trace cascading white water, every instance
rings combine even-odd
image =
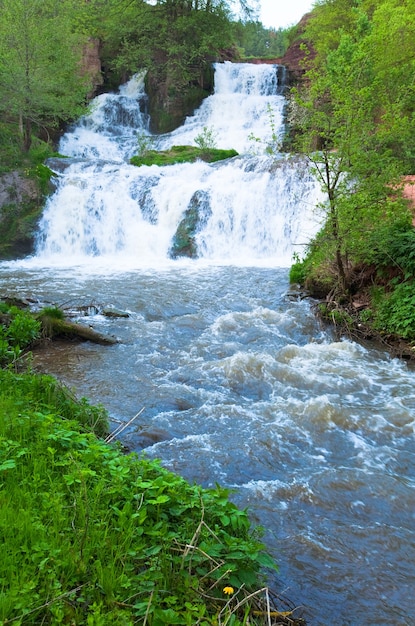
[[[148,133],[149,117],[146,113],[146,96],[144,86],[145,72],[138,73],[127,83],[121,86],[118,93],[108,93],[97,96],[90,105],[90,113],[81,118],[76,125],[63,136],[60,142],[59,152],[67,156],[90,160],[99,159],[123,162],[129,159],[137,150],[137,129]]]
[[[194,139],[208,127],[215,135],[218,148],[236,148],[242,156],[214,164],[201,162],[162,167],[132,166],[127,162],[137,149],[137,133],[148,133],[143,76],[136,76],[116,94],[106,94],[94,99],[91,114],[83,118],[61,141],[60,152],[73,158],[69,160],[55,160],[53,166],[59,174],[57,190],[48,202],[41,221],[37,245],[37,260],[51,264],[90,263],[92,257],[112,265],[135,266],[165,262],[169,257],[176,231],[187,209],[203,199],[204,213],[195,235],[198,257],[208,261],[232,263],[264,263],[284,266],[290,263],[295,246],[306,243],[317,227],[313,212],[319,194],[316,184],[305,165],[253,153],[269,144],[275,135],[282,135],[284,99],[278,79],[278,66],[224,63],[215,65],[215,91],[183,126],[170,134],[157,138],[160,149],[179,144],[194,144]]]
[[[273,141],[272,137],[273,133],[280,139],[283,133],[283,112],[285,100],[282,94],[284,85],[280,82],[284,76],[283,67],[271,65],[234,64],[227,62],[215,65],[215,85],[214,94],[206,99],[192,117],[187,118],[184,124],[159,143],[161,147],[166,148],[176,145],[192,145],[194,140],[204,127],[213,130],[219,148],[237,150],[240,154],[252,152],[256,139],[264,145]]]

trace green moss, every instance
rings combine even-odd
[[[38,222],[43,210],[43,201],[33,200],[19,204],[15,203],[6,205],[1,208],[1,227],[2,235],[0,243],[0,258],[14,258],[28,254],[32,251],[34,236]]]
[[[149,166],[154,165],[162,166],[180,163],[191,162],[198,160],[203,160],[209,162],[213,162],[239,156],[235,150],[230,150],[210,149],[207,154],[205,150],[192,146],[173,146],[170,150],[162,151],[149,150],[142,156],[135,156],[130,159],[130,163],[137,166],[145,165]]]

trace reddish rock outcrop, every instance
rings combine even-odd
[[[91,37],[84,46],[82,51],[81,72],[89,77],[91,84],[91,90],[88,95],[88,98],[92,98],[96,94],[97,90],[103,83],[100,53],[101,44],[99,40]]]
[[[308,43],[304,37],[304,32],[312,13],[306,13],[297,25],[297,34],[295,39],[279,62],[287,68],[289,73],[289,82],[294,83],[302,80],[306,69],[304,63],[306,58],[311,59],[315,56],[309,46],[309,53],[307,56],[302,48],[303,44]]]
[[[249,62],[255,64],[276,64],[283,65],[287,68],[289,75],[289,82],[294,83],[302,80],[305,70],[304,63],[306,55],[302,47],[303,43],[307,43],[303,35],[307,24],[312,14],[310,13],[306,13],[297,25],[297,33],[294,41],[288,48],[283,57],[275,58],[257,58],[249,59]],[[306,57],[309,59],[315,57],[309,47],[310,52]]]

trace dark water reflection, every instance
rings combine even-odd
[[[279,584],[294,602],[305,607],[305,615],[314,626],[401,626],[415,623],[413,596],[415,585],[415,374],[405,363],[390,359],[386,354],[345,341],[338,342],[317,324],[307,302],[288,297],[287,270],[232,267],[212,268],[176,266],[169,268],[108,275],[88,275],[81,271],[25,269],[8,266],[0,267],[1,291],[25,295],[33,293],[42,301],[68,306],[85,304],[112,305],[129,312],[131,317],[110,319],[99,315],[86,319],[95,329],[118,336],[120,343],[109,348],[90,344],[54,344],[36,354],[36,366],[59,377],[79,394],[105,405],[114,419],[126,421],[144,409],[124,438],[130,447],[161,459],[166,467],[205,486],[217,483],[236,489],[232,497],[241,506],[249,506],[252,519],[266,528],[266,543],[280,565]]]

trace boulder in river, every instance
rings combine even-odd
[[[209,194],[205,191],[198,190],[194,193],[181,221],[177,228],[170,251],[170,257],[174,259],[181,257],[198,258],[197,245],[195,239],[197,234],[207,223],[211,215]]]

